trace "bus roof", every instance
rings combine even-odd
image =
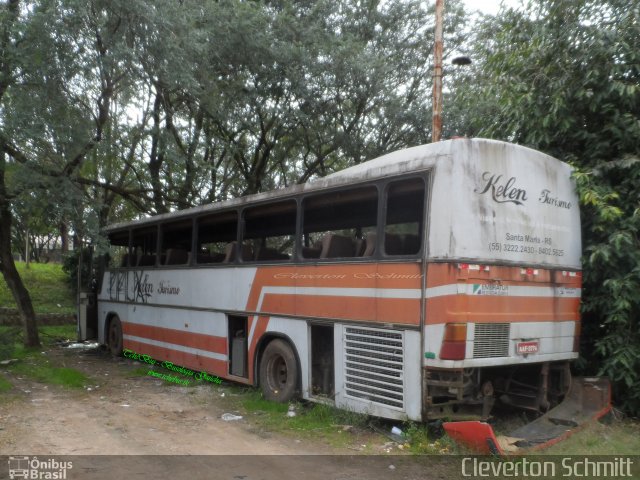
[[[422,145],[396,151],[376,158],[323,177],[311,180],[305,183],[261,193],[250,195],[167,213],[155,215],[136,220],[112,224],[103,229],[106,233],[135,226],[139,226],[169,219],[173,220],[214,211],[228,209],[252,203],[261,202],[303,193],[373,180],[415,171],[427,170],[433,167],[439,159],[451,155],[451,144],[459,141],[505,144],[505,142],[485,139],[467,139],[461,138]],[[518,145],[517,148],[527,148]]]

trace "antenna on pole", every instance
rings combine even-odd
[[[432,142],[437,142],[441,140],[442,120],[442,74],[443,52],[443,22],[444,0],[436,0],[436,11],[434,54],[433,94],[432,109],[433,109],[432,120]]]

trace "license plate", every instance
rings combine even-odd
[[[521,342],[517,343],[517,354],[523,355],[536,353],[538,352],[539,342],[537,341],[528,341],[526,342]]]

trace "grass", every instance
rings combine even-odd
[[[126,376],[130,378],[137,377],[144,377],[148,375],[149,370],[153,370],[152,366],[150,365],[148,366],[140,366],[135,368],[131,370],[126,373]]]
[[[66,367],[56,367],[51,365],[49,360],[46,359],[40,360],[36,358],[32,358],[28,361],[18,363],[8,369],[13,373],[27,376],[36,381],[49,384],[59,385],[71,388],[81,388],[88,383],[88,377],[82,373],[74,369]]]
[[[583,429],[575,433],[565,440],[545,450],[540,453],[554,455],[637,455],[640,450],[640,423],[636,420],[625,419],[623,420],[615,420],[609,425],[599,422],[592,422]]]
[[[413,422],[407,422],[403,428],[405,432],[404,436],[406,439],[405,447],[413,454],[450,454],[459,453],[458,447],[450,438],[445,435],[440,437],[432,433],[427,425]]]
[[[453,454],[460,452],[452,440],[445,436],[440,438],[425,423],[389,421],[319,403],[303,402],[284,404],[266,400],[259,390],[245,387],[225,386],[226,407],[244,416],[251,422],[263,430],[309,438],[321,438],[332,447],[353,449],[366,453],[379,454],[385,452],[396,454],[401,453],[422,454]],[[400,441],[388,448],[382,448],[393,440],[386,435],[391,430],[391,426],[398,426],[404,433]],[[291,417],[287,415],[291,404],[295,412],[295,416]]]
[[[309,438],[320,434],[326,443],[334,447],[345,447],[355,442],[358,438],[358,434],[374,435],[365,428],[370,418],[365,415],[338,409],[328,405],[303,402],[297,402],[289,404],[273,402],[265,399],[259,390],[251,388],[231,386],[225,386],[224,390],[226,395],[226,407],[242,415],[263,430]],[[295,412],[295,416],[287,416],[291,404]]]
[[[368,423],[368,416],[332,407],[324,404],[298,403],[291,404],[295,412],[295,416],[287,417],[290,405],[266,400],[258,390],[250,389],[243,397],[241,404],[244,411],[255,416],[259,417],[260,423],[271,428],[302,432],[306,432],[322,430],[328,430],[347,425],[351,426],[362,427]]]
[[[39,330],[43,347],[26,348],[21,341],[22,332],[14,327],[0,327],[0,336],[3,340],[4,351],[9,351],[9,355],[4,354],[5,357],[19,360],[5,367],[8,374],[25,376],[39,382],[73,388],[81,388],[90,381],[87,376],[74,369],[56,365],[56,361],[49,358],[42,350],[60,340],[75,338],[75,325],[65,325],[61,326],[42,326]],[[13,349],[9,350],[6,346],[13,343]],[[2,382],[0,377],[0,393],[2,390]]]
[[[390,430],[391,423],[399,426],[404,432],[404,441],[397,442],[402,446],[391,453],[399,453],[403,451],[415,454],[444,454],[457,452],[454,443],[447,437],[437,438],[426,425],[413,422],[393,422],[383,421],[385,427],[375,428],[376,434],[371,426],[381,421],[362,414],[323,404],[302,402],[292,404],[297,415],[288,418],[289,405],[265,400],[260,391],[253,389],[242,389],[239,394],[240,398],[240,411],[249,417],[261,426],[271,431],[276,431],[310,437],[320,434],[333,447],[344,447],[363,436],[373,438],[381,445],[391,440],[380,433]]]
[[[12,384],[2,375],[0,375],[0,393],[4,393],[9,391],[12,387]]]
[[[31,263],[27,270],[25,262],[16,262],[17,269],[31,297],[34,309],[38,313],[60,313],[71,314],[75,312],[75,299],[68,282],[68,276],[62,269],[61,264],[47,264]],[[0,305],[13,308],[16,306],[13,297],[2,276],[0,276]]]

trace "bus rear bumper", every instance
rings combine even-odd
[[[602,377],[573,377],[570,389],[562,402],[537,419],[505,435],[496,435],[490,424],[479,421],[444,422],[444,429],[453,440],[479,453],[486,454],[503,455],[545,448],[565,439],[588,424],[606,415],[611,409],[611,389],[609,379]]]

